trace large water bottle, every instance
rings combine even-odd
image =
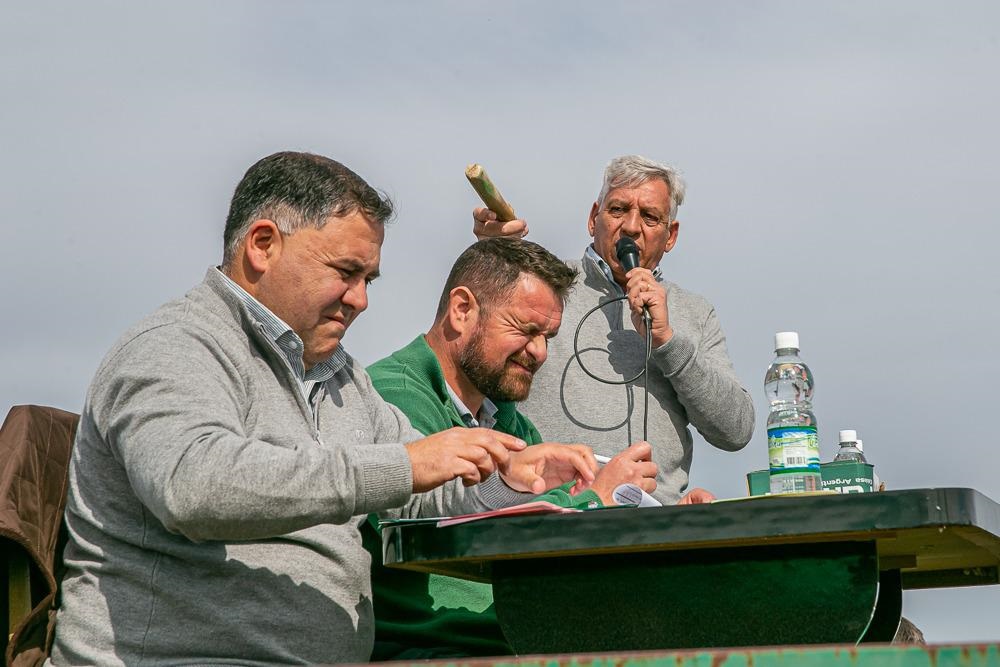
[[[850,461],[860,463],[867,463],[863,451],[861,441],[857,438],[857,434],[855,430],[841,430],[839,432],[840,448],[833,461]]]
[[[822,488],[817,423],[812,411],[813,377],[808,367],[799,357],[799,341],[797,332],[780,332],[775,334],[775,359],[768,369],[765,378],[765,393],[771,405],[767,423],[770,481],[771,494],[815,491]]]

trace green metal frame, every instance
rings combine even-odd
[[[569,667],[1000,667],[1000,646],[992,645],[933,646],[927,647],[914,646],[816,647],[789,647],[766,649],[736,649],[705,651],[623,653],[571,655],[558,655],[425,661],[395,664],[411,664],[423,667]]]

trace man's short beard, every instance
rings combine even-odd
[[[509,358],[503,360],[498,368],[489,364],[486,359],[484,334],[482,326],[477,326],[470,340],[460,354],[458,361],[459,367],[476,389],[485,396],[495,401],[521,401],[528,397],[533,376],[526,377],[520,373],[509,373],[507,365]],[[529,360],[524,360],[525,365],[532,371],[537,370],[537,365]]]

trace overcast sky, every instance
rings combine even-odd
[[[635,2],[622,7],[574,2],[372,2],[174,2],[5,3],[0,21],[0,201],[4,202],[0,271],[3,278],[0,413],[13,404],[38,403],[79,411],[89,379],[106,350],[132,322],[193,286],[221,257],[222,228],[232,190],[250,163],[280,149],[308,150],[339,159],[394,198],[400,214],[386,235],[381,278],[370,292],[371,306],[347,334],[346,348],[365,363],[376,361],[427,328],[450,263],[471,241],[471,210],[478,202],[462,173],[467,163],[480,161],[532,230],[531,237],[565,258],[579,258],[588,240],[585,221],[608,159],[637,152],[678,166],[689,182],[677,246],[661,264],[666,277],[706,296],[717,308],[737,371],[756,401],[759,428],[742,453],[720,453],[697,438],[691,482],[727,497],[745,495],[744,473],[767,464],[762,382],[776,330],[796,330],[817,382],[815,399],[824,461],[836,455],[837,429],[858,429],[868,456],[889,488],[970,486],[1000,501],[994,390],[1000,375],[997,254],[1000,135],[1000,4],[993,2]],[[1000,586],[905,593],[904,610],[932,642],[1000,640]]]

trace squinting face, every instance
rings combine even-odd
[[[602,205],[595,203],[592,208],[588,222],[588,231],[593,238],[595,251],[608,263],[617,282],[625,285],[625,273],[616,256],[615,246],[620,237],[627,236],[634,240],[640,251],[640,266],[651,269],[658,265],[663,255],[671,249],[676,241],[678,225],[677,221],[667,222],[670,210],[670,192],[666,182],[657,178],[645,182],[634,188],[619,188],[609,191]]]
[[[256,296],[262,303],[290,326],[304,342],[303,359],[306,369],[327,359],[332,355],[351,323],[367,306],[367,285],[378,276],[381,246],[384,238],[384,225],[371,221],[359,211],[342,217],[332,217],[321,229],[305,228],[288,235],[282,235],[278,253],[260,279]]]
[[[561,322],[562,306],[559,299],[550,287],[534,276],[522,274],[512,295],[492,307],[484,318],[481,311],[476,328],[459,357],[459,367],[479,392],[493,400],[508,401],[522,401],[528,396],[534,374],[547,358],[547,340],[556,335]]]

